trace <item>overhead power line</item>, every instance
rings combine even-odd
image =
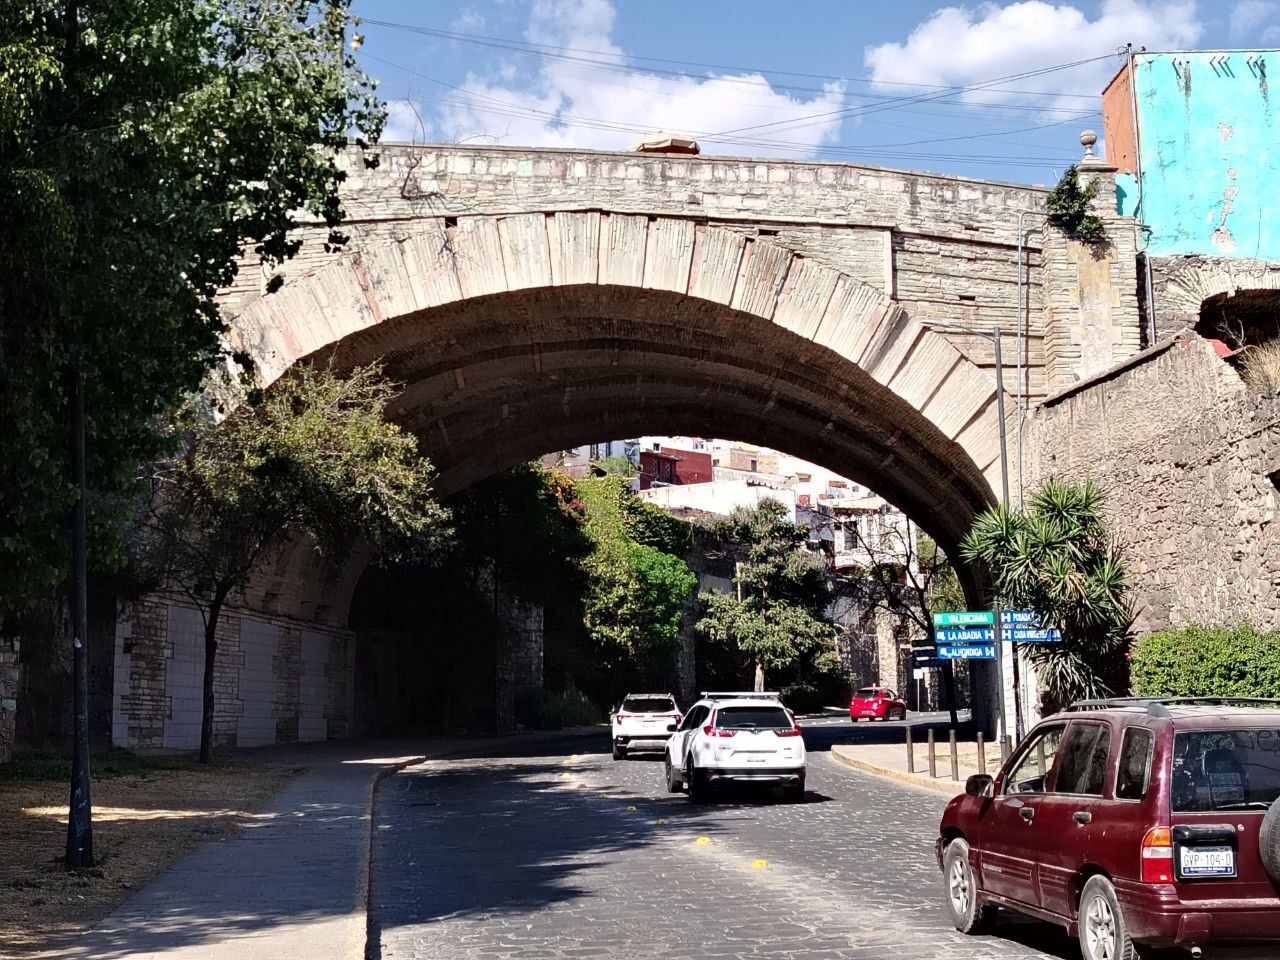
[[[437,29],[377,19],[363,18],[362,23],[453,41],[498,48],[555,59],[580,62],[615,68],[627,68],[616,60],[602,59],[600,51]],[[942,90],[953,89],[947,85],[878,80],[873,78],[818,74],[755,66],[741,66],[655,57],[627,52],[626,60],[732,72],[782,75],[838,83],[854,83],[878,86],[896,86]],[[1096,99],[1096,95],[1038,91],[1005,88],[993,92],[1057,98],[1066,97],[1090,100]],[[647,68],[651,72],[663,72],[685,77],[688,73]],[[816,88],[793,88],[818,93],[826,92]],[[1096,59],[1108,59],[1113,55],[1109,54]]]
[[[859,158],[976,162],[1004,166],[1038,166],[1063,165],[1071,160],[1062,154],[1044,158],[1019,156],[980,157],[901,150],[896,148],[993,137],[1060,125],[1089,118],[1092,114],[1082,114],[1061,121],[1013,130],[953,137],[930,138],[895,144],[876,144],[864,146],[843,146],[829,145],[818,148],[809,143],[727,134],[715,135],[708,131],[689,130],[684,132],[728,145],[807,153],[819,148],[823,154]],[[425,98],[436,102],[460,105],[484,114],[519,119],[534,119],[575,128],[637,135],[652,132],[653,125],[620,122],[543,110],[467,89],[366,52],[368,58],[454,92],[459,96],[438,96]]]

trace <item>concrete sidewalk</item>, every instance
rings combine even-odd
[[[203,843],[138,892],[87,933],[38,956],[98,960],[361,960],[365,949],[368,870],[373,789],[379,777],[415,760],[567,738],[582,733],[582,729],[492,738],[338,742],[264,751],[254,758],[266,762],[305,767],[305,772],[278,795],[250,826],[225,839]]]
[[[958,780],[951,779],[950,746],[944,735],[935,745],[936,769],[937,777],[929,777],[928,750],[924,731],[917,731],[914,749],[914,772],[908,771],[906,743],[848,744],[831,746],[831,754],[839,762],[877,775],[954,795],[963,791],[965,780],[971,775],[979,772],[977,744],[972,741],[961,741],[957,744]],[[999,748],[989,742],[986,746],[986,772],[994,775],[1000,768]]]

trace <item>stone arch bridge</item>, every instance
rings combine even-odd
[[[420,438],[446,493],[551,449],[645,432],[723,436],[778,447],[836,470],[882,493],[950,549],[1000,488],[999,430],[992,348],[986,338],[940,328],[1003,329],[1011,458],[1019,398],[1029,407],[1064,385],[1116,364],[1141,348],[1133,265],[1133,229],[1116,217],[1110,169],[1100,167],[1098,211],[1113,224],[1111,248],[1090,252],[1043,224],[1041,188],[840,164],[485,147],[384,146],[344,157],[348,245],[338,253],[326,252],[322,224],[302,229],[302,253],[282,271],[279,288],[251,264],[221,299],[234,346],[251,356],[264,386],[303,361],[346,366],[379,358],[404,389],[393,415]],[[228,623],[226,687],[238,691],[219,712],[219,736],[239,743],[346,733],[351,729],[350,605],[364,562],[326,573],[300,548],[265,570]],[[176,745],[193,730],[154,719],[159,707],[138,690],[188,684],[187,675],[138,654],[139,644],[168,642],[186,613],[157,599],[122,622],[116,670],[118,741],[141,746]],[[244,690],[255,681],[273,690],[271,703],[247,705]]]

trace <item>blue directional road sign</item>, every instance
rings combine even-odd
[[[957,644],[970,643],[993,643],[995,638],[994,628],[990,626],[981,627],[935,628],[935,638],[937,643]]]
[[[1063,639],[1059,628],[1025,628],[1013,627],[1002,630],[1002,639],[1007,642],[1059,642]]]
[[[965,645],[950,645],[940,643],[937,648],[939,658],[945,660],[995,659],[995,644]]]

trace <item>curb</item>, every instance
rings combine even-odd
[[[964,792],[964,781],[953,781],[949,779],[931,778],[926,775],[910,773],[870,762],[862,759],[845,755],[833,747],[829,752],[836,761],[850,767],[882,777],[954,796]]]
[[[553,742],[571,739],[602,729],[605,725],[592,725],[566,728],[554,731],[532,731],[455,741],[447,747],[401,761],[379,770],[370,783],[368,798],[365,806],[366,838],[361,859],[357,866],[355,898],[357,909],[364,912],[364,945],[360,956],[365,960],[381,960],[381,951],[373,918],[372,901],[372,880],[374,833],[374,812],[377,792],[384,780],[411,766],[469,753],[476,747],[491,746],[503,746],[523,742]]]

